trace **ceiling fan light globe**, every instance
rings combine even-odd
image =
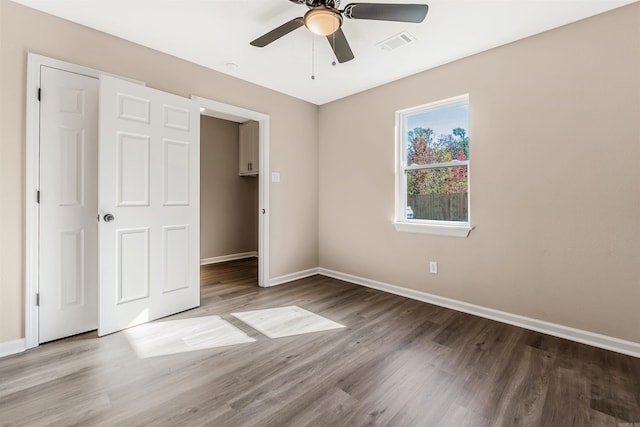
[[[304,25],[313,33],[320,36],[328,36],[340,29],[342,22],[342,18],[339,13],[337,13],[327,8],[322,7],[318,7],[308,11],[304,17]]]

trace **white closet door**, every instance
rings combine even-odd
[[[39,343],[45,342],[96,329],[98,316],[97,214],[98,112],[99,79],[43,66],[41,70],[40,136],[40,171],[39,242]]]
[[[100,80],[99,145],[99,205],[101,216],[99,232],[100,280],[100,297],[99,336],[199,306],[199,105],[194,101],[103,75]]]

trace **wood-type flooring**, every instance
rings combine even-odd
[[[168,318],[177,319],[218,315],[256,340],[251,343],[139,359],[123,331],[99,339],[95,332],[56,341],[0,360],[0,425],[5,426],[279,426],[606,426],[625,427],[640,426],[640,359],[623,355],[328,278],[317,276],[267,289],[257,287],[255,258],[202,267],[202,307]],[[229,313],[295,305],[346,326],[345,328],[272,339],[245,325]]]

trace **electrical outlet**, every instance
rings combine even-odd
[[[429,266],[429,270],[431,274],[437,274],[438,272],[438,265],[436,261],[430,261]]]

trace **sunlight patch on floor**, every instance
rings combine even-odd
[[[289,306],[285,307],[234,313],[232,315],[258,331],[271,338],[276,338],[334,329],[344,328],[345,326],[296,306]]]
[[[242,331],[218,316],[206,316],[193,318],[152,322],[131,328],[124,331],[126,336],[139,358],[147,358],[193,351],[240,344],[254,342],[255,340]]]

